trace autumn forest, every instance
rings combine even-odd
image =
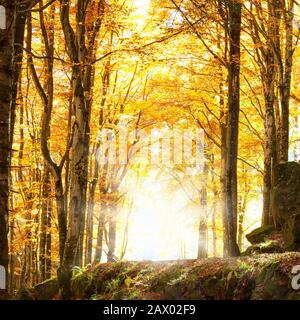
[[[289,270],[278,286],[289,281],[291,266],[300,265],[300,152],[300,46],[300,4],[293,0],[0,0],[0,264],[5,280],[0,286],[0,299],[38,299],[47,294],[46,299],[220,299],[273,299],[267,287],[261,297],[249,284],[256,269],[263,270],[276,258],[281,269],[288,264]],[[217,266],[230,263],[223,290],[205,286],[198,292],[191,283],[198,275],[206,285]],[[290,288],[281,298],[299,299],[299,291]]]

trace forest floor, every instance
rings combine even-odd
[[[277,253],[275,254],[259,254],[245,257],[224,259],[220,258],[213,258],[198,260],[163,261],[157,262],[146,261],[140,262],[128,262],[106,263],[97,265],[84,270],[75,268],[72,283],[73,299],[106,300],[115,300],[123,299],[127,300],[144,299],[156,300],[165,299],[184,300],[195,299],[199,300],[226,299],[246,300],[251,299],[291,299],[300,300],[300,290],[296,291],[292,287],[292,268],[300,264],[300,253]],[[57,299],[57,284],[56,279],[51,279],[27,291],[26,297],[19,296],[19,298],[35,299],[40,300]]]

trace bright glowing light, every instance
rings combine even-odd
[[[134,205],[130,221],[130,229],[128,246],[128,250],[125,258],[129,260],[167,260],[189,258],[195,258],[197,251],[197,224],[199,213],[198,209],[193,212],[185,209],[189,200],[181,189],[171,192],[167,188],[168,181],[165,176],[157,177],[158,171],[152,170],[143,182],[139,188],[131,191],[133,197]]]
[[[187,194],[174,180],[167,170],[156,169],[152,168],[143,178],[142,176],[140,183],[136,184],[136,172],[131,171],[123,187],[127,194],[127,197],[133,201],[129,222],[128,242],[126,254],[124,258],[128,260],[164,260],[193,259],[197,258],[198,244],[198,229],[200,217],[203,215],[199,204],[191,202],[191,198]],[[258,193],[257,198],[253,198],[248,204],[244,221],[244,234],[247,234],[260,225],[262,206],[261,195]],[[221,204],[218,202],[216,214],[216,256],[222,256],[223,247],[221,213]],[[213,257],[213,240],[211,208],[209,205],[207,218],[208,234],[207,242],[208,248],[208,255]],[[128,208],[126,207],[120,210],[118,221],[119,225],[119,229],[124,229],[124,222],[128,213]],[[117,240],[117,257],[123,241],[121,235]],[[242,252],[250,245],[244,237]],[[119,234],[123,234],[122,230]]]

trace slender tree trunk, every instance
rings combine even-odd
[[[107,262],[115,262],[116,260],[115,249],[116,251],[116,234],[117,214],[117,203],[113,203],[109,205],[109,209],[108,228],[108,247]]]
[[[97,181],[95,184],[94,180],[93,180],[90,186],[88,207],[87,212],[86,234],[86,242],[85,261],[85,265],[91,264],[92,260],[93,239],[93,225],[94,211],[95,191],[97,185]]]
[[[52,235],[51,231],[52,223],[52,211],[53,203],[51,203],[51,210],[48,211],[47,224],[46,244],[46,251],[45,249],[46,258],[45,265],[46,263],[45,270],[45,275],[46,279],[50,279],[51,278],[52,270],[52,256],[51,258],[52,250]]]
[[[94,262],[96,263],[100,263],[101,261],[103,249],[103,242],[105,225],[106,217],[106,203],[102,203],[101,208],[99,212],[98,226],[97,235],[97,241],[95,253]]]
[[[14,216],[11,220],[10,229],[10,259],[9,263],[10,267],[10,275],[9,288],[10,288],[9,292],[11,296],[13,295],[15,287],[15,253],[14,240],[15,230],[14,232],[15,224],[15,219]]]
[[[273,174],[274,167],[276,166],[276,144],[275,137],[276,139],[275,122],[274,115],[273,102],[268,99],[266,105],[264,127],[265,125],[265,131],[264,154],[264,175],[263,180],[264,184],[263,193],[263,211],[262,224],[267,225],[272,224],[271,211],[271,193]]]
[[[238,215],[239,213],[238,220],[238,244],[241,251],[244,251],[244,223],[248,201],[250,189],[248,183],[248,175],[247,177],[248,172],[245,167],[245,164],[243,164],[242,172],[243,174],[242,178],[243,182],[243,189],[239,198],[239,206]]]
[[[229,256],[238,256],[240,253],[237,243],[237,167],[238,145],[239,122],[240,100],[240,48],[241,26],[241,22],[242,4],[234,1],[228,1],[229,23],[230,58],[228,70],[228,123],[226,144],[227,146],[226,171],[226,221],[228,225],[228,252]]]
[[[245,214],[241,207],[240,207],[238,218],[238,245],[241,251],[243,251],[243,238],[244,232],[243,227]]]
[[[54,84],[53,78],[54,48],[54,22],[55,4],[53,4],[50,11],[50,18],[48,27],[46,27],[43,10],[40,11],[40,23],[46,54],[48,57],[46,66],[48,75],[47,82],[44,89],[39,79],[35,69],[32,56],[28,54],[28,62],[34,82],[43,104],[44,110],[41,121],[41,150],[44,158],[54,179],[55,187],[55,195],[58,219],[59,237],[59,249],[60,263],[62,263],[66,239],[67,229],[66,225],[67,225],[66,209],[62,175],[63,166],[68,156],[69,150],[69,140],[65,153],[59,165],[56,164],[52,159],[48,144],[51,133],[50,127],[51,123],[53,106]],[[27,48],[30,53],[31,51],[32,28],[31,19],[31,14],[28,14],[27,25]],[[44,4],[40,1],[40,10]]]
[[[228,249],[229,245],[228,240],[228,227],[226,215],[226,169],[226,164],[227,152],[226,148],[227,148],[226,144],[227,128],[228,121],[227,116],[225,110],[225,104],[224,99],[222,96],[220,105],[221,107],[221,121],[220,125],[221,133],[221,171],[220,176],[221,198],[221,208],[222,212],[223,232],[223,255],[224,257],[228,256]]]
[[[87,228],[86,251],[86,264],[90,264],[92,261],[93,232],[93,222],[94,212],[95,196],[96,188],[98,184],[99,176],[99,154],[101,150],[101,141],[97,141],[95,148],[95,154],[93,175],[93,179],[90,185],[89,196],[88,208],[87,215]],[[104,72],[102,78],[102,97],[100,105],[99,124],[99,128],[102,128],[105,120],[104,117],[104,109],[110,84],[110,60],[108,60],[105,65]],[[103,171],[107,171],[107,165],[104,165]],[[102,245],[98,244],[98,239],[97,241],[97,247],[102,247]],[[100,227],[100,232],[99,236],[101,237],[101,231],[102,227]],[[99,260],[99,250],[97,254]]]
[[[53,206],[52,202],[50,174],[49,167],[48,169],[47,164],[44,165],[43,188],[43,202],[41,216],[41,228],[40,241],[39,248],[40,280],[43,281],[47,279],[49,275],[49,258],[50,260],[50,270],[51,268],[51,257],[49,257],[49,252],[51,255],[51,251],[47,252],[49,245],[49,240],[51,248],[51,226],[52,206]]]
[[[211,180],[213,187],[213,194],[212,213],[212,223],[213,243],[213,257],[216,257],[217,255],[217,224],[216,215],[217,211],[218,195],[218,190],[216,182],[216,175],[214,165],[214,154],[212,154],[211,167],[211,171],[210,169],[211,175]]]
[[[275,3],[273,0],[268,3],[269,18],[268,23],[268,34],[267,49],[265,57],[265,68],[262,74],[262,77],[264,86],[265,108],[264,128],[265,132],[264,147],[264,173],[263,204],[262,224],[265,225],[272,224],[271,203],[271,197],[272,181],[274,178],[274,169],[277,163],[277,158],[276,125],[274,109],[275,97],[275,81],[277,76],[276,59],[273,44],[277,43],[278,33],[277,16],[276,12],[277,12]]]
[[[64,265],[70,267],[74,265],[75,261],[74,252],[83,252],[80,244],[84,234],[85,213],[88,170],[89,140],[89,136],[90,130],[89,126],[90,120],[90,113],[86,102],[84,90],[82,86],[81,75],[80,69],[78,67],[74,67],[73,76],[73,86],[74,102],[75,116],[77,125],[74,127],[72,149],[72,156],[70,184],[70,195],[69,212],[68,233],[64,258]],[[81,261],[82,257],[80,255],[79,263],[81,266]]]
[[[207,210],[207,190],[208,168],[208,161],[207,150],[205,150],[205,162],[203,171],[203,175],[201,188],[200,193],[200,219],[198,231],[198,252],[197,257],[198,259],[207,258],[208,254],[207,249],[207,221],[208,217]]]
[[[281,113],[280,148],[280,155],[279,162],[288,162],[289,144],[289,121],[290,109],[289,111],[290,103],[291,88],[292,72],[293,60],[294,48],[293,41],[294,37],[293,32],[294,10],[294,0],[285,0],[281,1],[284,20],[285,32],[285,54],[284,61],[285,62],[281,61],[280,66],[280,77],[279,82],[281,102]]]
[[[41,282],[45,280],[46,279],[45,272],[46,274],[45,265],[45,260],[46,254],[45,250],[46,244],[46,240],[47,226],[46,228],[47,223],[48,205],[49,205],[48,200],[48,195],[46,189],[47,178],[47,174],[45,171],[43,179],[43,202],[41,216],[41,229],[39,245],[39,262],[40,280]]]
[[[220,102],[219,100],[220,108],[220,123],[221,157],[221,170],[220,175],[221,201],[221,205],[223,228],[223,255],[224,257],[228,256],[228,246],[229,248],[228,239],[228,226],[226,216],[226,168],[227,149],[226,142],[227,130],[228,122],[228,118],[224,95],[225,95],[224,88],[223,74],[222,70],[222,66],[219,66],[219,78],[220,76],[219,90]]]

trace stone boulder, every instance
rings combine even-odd
[[[261,243],[252,245],[253,246],[248,247],[246,251],[243,253],[242,254],[243,256],[247,256],[255,254],[274,253],[283,253],[285,250],[279,241],[273,240],[268,240]]]
[[[275,231],[275,228],[271,225],[266,225],[268,226],[263,226],[258,228],[254,230],[250,233],[246,235],[247,240],[253,245],[261,243],[266,241],[271,234]]]
[[[283,227],[281,231],[284,237],[285,241],[285,246],[288,251],[300,251],[300,214],[299,214],[291,216],[289,219],[288,218],[286,223]]]
[[[274,182],[274,186],[272,190],[272,210],[274,222],[277,229],[281,229],[291,217],[300,214],[300,164],[296,162],[290,162],[278,165],[277,170],[276,168],[277,176]]]
[[[270,225],[261,227],[254,230],[246,236],[247,240],[252,244],[253,248],[249,248],[248,252],[258,252],[257,244],[259,249],[266,250],[270,253],[274,248],[274,252],[281,252],[281,248],[285,251],[300,251],[300,164],[296,162],[286,162],[288,163],[280,164],[276,169],[276,176],[271,194],[271,203],[274,226]],[[274,240],[277,246],[268,246],[267,243]]]
[[[273,218],[276,229],[282,233],[287,250],[298,251],[300,248],[300,164],[296,162],[290,162],[278,165],[276,172],[277,172],[277,176],[274,182],[274,186],[272,190],[272,195],[271,202]]]

